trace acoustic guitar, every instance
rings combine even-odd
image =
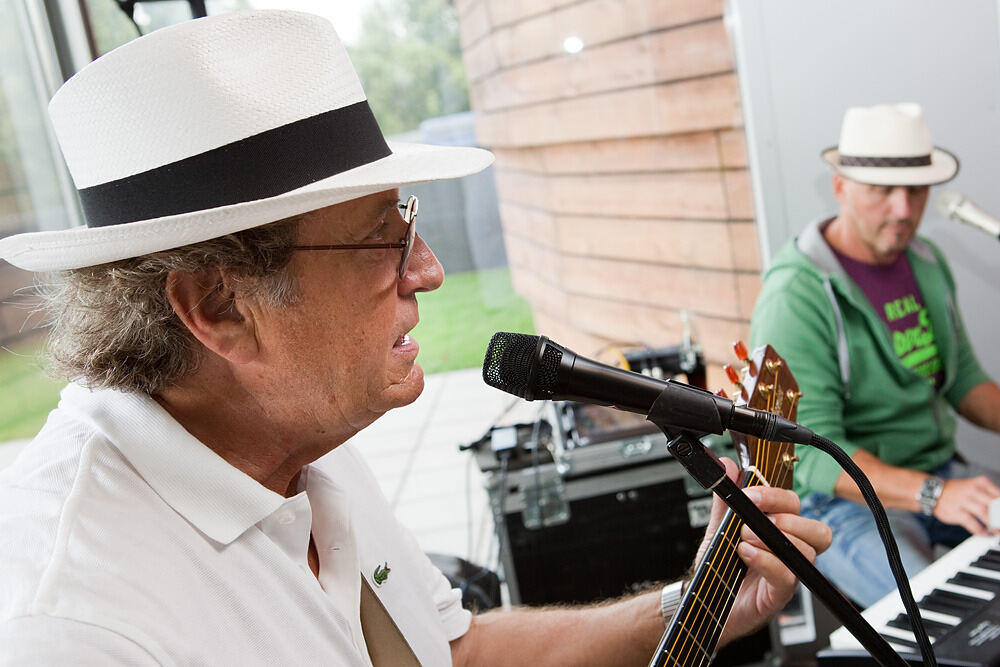
[[[658,667],[673,665],[691,667],[710,664],[723,629],[746,573],[746,566],[736,552],[743,521],[729,509],[687,586],[680,604],[660,642],[649,665]],[[795,421],[800,391],[787,365],[769,344],[758,348],[749,356],[740,341],[734,345],[737,357],[744,362],[742,376],[727,364],[726,373],[738,388],[741,400],[749,407],[776,413]],[[771,442],[733,432],[733,441],[738,454],[741,471],[740,487],[745,488],[762,484],[791,489],[795,457],[792,443]]]

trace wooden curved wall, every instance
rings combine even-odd
[[[758,249],[737,79],[719,0],[456,0],[472,105],[478,113],[477,140],[494,151],[502,222],[515,288],[531,302],[537,330],[583,354],[604,356],[608,344],[672,345],[681,341],[683,311],[688,312],[710,365],[709,387],[725,386],[718,366],[732,360],[731,342],[747,335],[749,317],[760,285]],[[565,52],[562,42],[572,35],[581,38],[585,48],[574,56]]]

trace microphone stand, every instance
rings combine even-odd
[[[767,518],[726,474],[724,466],[714,454],[710,452],[692,432],[672,427],[657,416],[657,401],[646,418],[658,426],[668,438],[668,450],[705,489],[715,493],[750,527],[782,562],[786,564],[812,592],[825,602],[828,608],[857,639],[881,665],[908,665],[861,615],[849,600],[824,577],[798,550],[782,532]]]

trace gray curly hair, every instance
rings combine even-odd
[[[253,294],[278,307],[295,302],[296,288],[287,270],[302,216],[295,217],[187,246],[105,264],[66,271],[54,276],[50,284],[39,286],[51,329],[48,346],[50,374],[87,385],[156,394],[197,369],[202,349],[191,333],[175,314],[167,298],[166,281],[169,271],[179,270],[193,273],[213,268],[225,269],[234,279],[234,288],[240,295]]]

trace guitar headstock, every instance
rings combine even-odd
[[[734,351],[744,366],[741,373],[730,365],[724,367],[727,376],[739,388],[737,401],[742,401],[748,407],[775,413],[792,421],[796,420],[798,400],[801,395],[797,384],[785,360],[769,345],[760,346],[749,354],[743,342],[734,343]],[[733,433],[733,440],[739,453],[741,466],[750,477],[745,474],[744,485],[761,484],[764,480],[754,479],[759,472],[770,485],[785,488],[791,487],[794,464],[797,460],[792,443],[764,441],[756,437]]]

